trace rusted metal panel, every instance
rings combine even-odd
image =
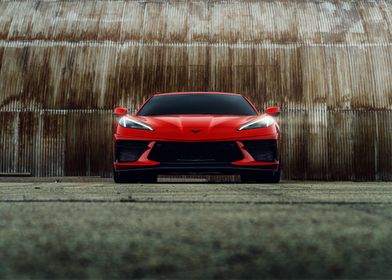
[[[110,176],[111,172],[112,152],[112,123],[113,125],[112,111],[80,110],[82,111],[74,111],[67,114],[65,130],[68,133],[65,135],[64,160],[64,174],[67,176]]]
[[[268,42],[283,43],[340,43],[344,42],[359,43],[391,42],[392,37],[391,2],[387,0],[381,1],[309,1],[292,1],[286,0],[274,1],[263,1],[82,1],[1,1],[0,6],[1,13],[0,30],[0,39],[17,40],[109,40],[118,41],[141,40],[146,41],[192,43],[190,42],[231,43],[243,42],[252,43]]]
[[[47,42],[43,43],[19,41],[17,42],[5,42],[2,49],[3,56],[0,77],[2,81],[0,101],[3,111],[21,108],[32,110],[41,108],[72,109],[110,109],[120,100],[126,102],[129,98],[140,103],[151,92],[191,90],[195,87],[201,90],[216,90],[240,92],[249,96],[260,105],[270,102],[276,102],[288,108],[309,108],[326,105],[328,110],[341,109],[392,109],[392,45],[362,46],[338,45],[316,46],[256,44],[246,45],[210,45],[190,46],[179,44],[148,45],[138,44],[113,44],[109,42],[75,44]]]
[[[284,112],[281,117],[284,177],[290,179],[309,179],[392,180],[392,3],[388,1],[279,1],[42,1],[0,1],[0,172],[30,172],[35,176],[90,175],[110,176],[112,109],[116,106],[138,107],[151,93],[174,91],[228,91],[242,93],[251,99],[260,110],[271,105],[280,105]]]

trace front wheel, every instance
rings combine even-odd
[[[157,174],[140,174],[135,172],[129,173],[115,171],[113,168],[113,179],[115,183],[156,183],[157,181]]]
[[[250,173],[245,173],[241,174],[241,182],[244,183],[279,183],[280,179],[280,168],[278,171],[264,172],[258,173],[254,172]]]

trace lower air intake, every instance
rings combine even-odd
[[[149,142],[147,141],[137,141],[121,140],[117,140],[115,146],[115,157],[117,162],[133,162],[138,160],[143,153],[148,147]]]
[[[246,150],[247,150],[256,161],[269,162],[273,162],[278,160],[277,157],[278,157],[277,148],[277,141],[275,140],[252,140],[250,141],[242,141]]]

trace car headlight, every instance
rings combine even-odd
[[[131,118],[125,116],[120,119],[118,123],[121,126],[127,128],[141,129],[148,130],[154,130],[153,128],[146,124]]]
[[[271,126],[274,122],[274,119],[270,116],[265,116],[245,124],[239,128],[237,129],[239,130],[243,130],[259,128],[263,128]]]

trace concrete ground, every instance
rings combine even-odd
[[[69,180],[55,183],[52,179],[41,180],[27,178],[13,182],[2,179],[0,183],[0,278],[220,278],[392,278],[392,183],[314,182],[285,182],[277,185],[209,183],[172,183],[127,185],[115,185],[109,180]]]

